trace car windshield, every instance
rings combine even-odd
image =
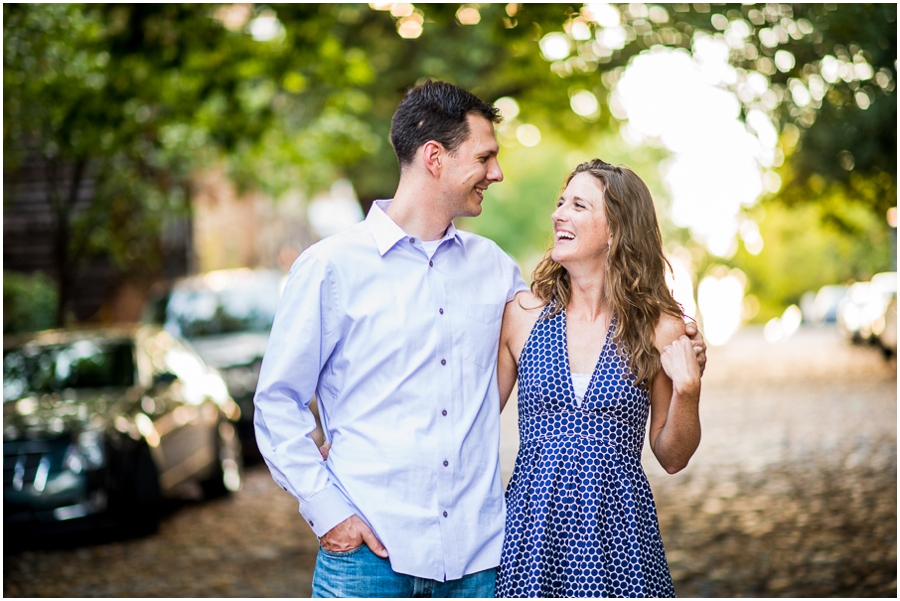
[[[78,388],[128,387],[134,385],[135,371],[133,355],[133,343],[128,341],[81,340],[72,343],[47,346],[27,345],[21,348],[5,351],[3,359],[3,379],[4,401],[17,399],[28,393],[41,393],[58,392],[65,389]]]
[[[166,329],[187,339],[240,332],[267,332],[271,329],[279,297],[279,278],[277,274],[255,273],[217,281],[215,287],[189,288],[177,288],[172,292],[166,311]]]

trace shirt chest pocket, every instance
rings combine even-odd
[[[467,360],[483,368],[491,368],[496,366],[501,322],[505,304],[489,303],[491,304],[470,304],[465,306],[464,342],[465,340],[464,356]]]

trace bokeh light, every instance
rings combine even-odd
[[[566,32],[575,40],[582,41],[592,39],[592,33],[590,25],[585,19],[578,17],[566,23]]]
[[[481,21],[481,16],[477,6],[475,5],[463,5],[457,10],[456,17],[460,24],[465,25],[476,25]]]
[[[775,54],[774,58],[776,67],[783,72],[789,72],[795,66],[796,62],[793,54],[786,50],[778,50]]]
[[[520,110],[517,102],[514,98],[506,96],[498,99],[494,102],[494,106],[498,108],[503,118],[506,123],[515,119],[518,115]]]
[[[554,32],[546,35],[540,40],[539,45],[542,54],[546,60],[551,61],[561,60],[567,58],[571,52],[571,41],[566,34],[559,32]]]
[[[704,326],[703,331],[707,343],[712,346],[720,346],[726,344],[740,326],[743,304],[744,287],[740,278],[732,273],[720,278],[711,275],[703,278],[698,287],[698,303]]]
[[[399,18],[403,17],[407,17],[413,14],[414,8],[412,4],[406,3],[394,3],[396,4],[391,4],[389,9],[392,16]]]
[[[516,130],[516,138],[521,145],[528,147],[533,147],[538,145],[541,140],[541,133],[538,127],[532,124],[521,124]]]
[[[424,19],[421,13],[414,11],[411,15],[401,18],[397,23],[397,31],[401,38],[408,39],[416,39],[422,35]]]
[[[606,3],[586,3],[582,12],[586,18],[595,22],[602,27],[606,28],[613,27],[618,27],[621,23],[621,16],[618,9]]]
[[[675,224],[686,228],[715,255],[728,257],[735,251],[741,208],[754,205],[764,189],[760,165],[773,160],[777,133],[767,116],[761,111],[752,112],[749,127],[740,121],[740,102],[734,93],[721,88],[721,83],[737,82],[737,73],[728,63],[728,46],[708,37],[695,40],[694,58],[684,50],[653,49],[636,57],[626,70],[615,89],[613,105],[618,107],[628,124],[623,134],[636,143],[657,141],[673,153],[664,167],[665,180],[672,197],[671,216]],[[749,83],[757,92],[762,86],[760,81]]]
[[[790,338],[800,327],[802,320],[802,310],[796,305],[790,305],[784,312],[781,317],[776,317],[769,320],[764,327],[763,334],[766,341],[773,344],[780,341]]]
[[[601,49],[616,50],[624,48],[628,38],[626,30],[620,26],[615,26],[602,29],[597,31],[596,38]],[[605,53],[597,53],[602,55]]]
[[[574,93],[570,99],[570,105],[573,111],[580,116],[587,118],[596,118],[599,114],[599,102],[595,95],[589,91],[581,90]]]
[[[697,318],[697,307],[694,297],[694,284],[692,276],[692,260],[690,254],[686,249],[679,247],[667,256],[673,271],[665,273],[667,284],[675,299],[681,306],[685,315],[693,318]]]
[[[249,31],[254,40],[261,42],[266,42],[284,39],[285,31],[283,26],[273,11],[264,11],[261,15],[249,22]]]

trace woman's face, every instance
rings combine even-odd
[[[609,228],[605,213],[603,184],[587,171],[573,177],[557,202],[557,207],[551,216],[554,224],[555,243],[551,255],[553,260],[568,268],[578,263],[597,263],[604,264],[609,250]]]

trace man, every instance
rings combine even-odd
[[[490,240],[455,229],[453,218],[479,215],[486,188],[503,179],[493,127],[500,119],[497,109],[459,87],[432,80],[410,89],[392,119],[391,140],[400,164],[400,183],[392,200],[375,202],[365,221],[309,247],[294,263],[276,314],[257,388],[255,422],[258,444],[276,482],[300,501],[300,512],[320,539],[312,596],[375,597],[492,597],[503,537],[504,510],[499,461],[499,399],[496,366],[501,319],[505,304],[527,288],[514,262]],[[308,405],[315,393],[330,452],[325,463],[309,434],[316,426]]]

